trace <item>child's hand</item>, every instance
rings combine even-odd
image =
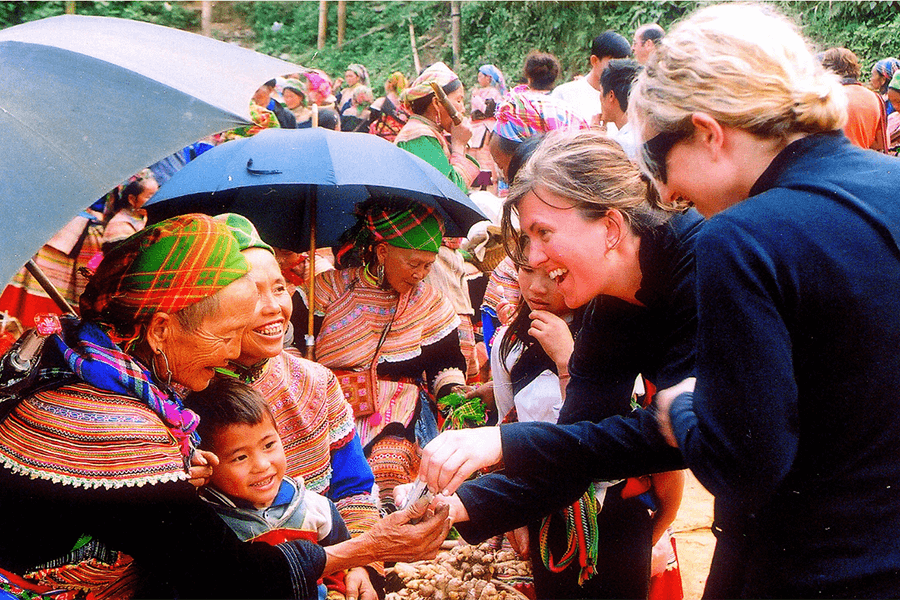
[[[535,310],[528,315],[532,320],[528,333],[540,343],[546,353],[560,369],[566,368],[574,348],[574,340],[566,322],[558,316],[545,310]]]
[[[377,600],[378,596],[370,580],[368,572],[364,567],[356,567],[348,570],[345,577],[346,595],[346,600]]]
[[[213,472],[214,467],[219,464],[219,458],[213,453],[208,451],[197,449],[194,454],[191,460],[190,475],[190,483],[198,488],[206,485]]]

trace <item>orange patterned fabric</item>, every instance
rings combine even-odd
[[[38,393],[20,403],[0,425],[0,464],[17,473],[58,483],[89,488],[120,488],[187,479],[180,447],[170,431],[147,405],[136,399],[103,391],[83,383]]]
[[[392,324],[379,353],[379,364],[403,362],[418,357],[423,346],[433,344],[454,333],[460,322],[451,305],[432,287],[422,284],[401,296],[373,285],[363,275],[361,267],[323,273],[316,278],[317,314],[325,316],[316,341],[316,354],[318,362],[332,368],[347,370],[363,370],[369,367],[385,326]],[[392,421],[408,426],[414,415],[418,394],[416,386],[408,382],[387,382],[380,379],[376,414],[357,420],[356,426],[365,447]],[[464,375],[456,369],[448,369],[428,383],[434,393],[448,382],[464,384]]]

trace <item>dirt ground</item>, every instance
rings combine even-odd
[[[711,529],[713,510],[713,498],[689,471],[686,478],[684,497],[677,517],[672,527],[676,545],[684,590],[684,599],[693,600],[701,597],[709,569],[715,542]]]

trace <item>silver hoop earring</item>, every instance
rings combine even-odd
[[[376,269],[376,281],[379,288],[384,286],[385,269],[383,264],[379,264]]]
[[[172,374],[169,365],[167,356],[162,349],[157,349],[155,353],[163,357],[166,373],[166,383],[165,381],[166,388],[171,388]],[[151,369],[156,380],[161,383],[162,379],[159,375],[156,368],[156,361],[155,358],[151,361]]]

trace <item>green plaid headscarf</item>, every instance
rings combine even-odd
[[[174,313],[212,295],[249,272],[249,265],[240,252],[238,243],[227,226],[205,215],[193,214],[175,217],[146,228],[116,245],[105,256],[80,299],[81,318],[107,326],[113,339],[119,343],[132,341],[140,334],[140,326],[148,321],[153,314],[159,312]]]
[[[274,255],[274,251],[272,247],[265,243],[261,238],[254,225],[244,216],[234,213],[224,213],[214,217],[214,220],[220,223],[224,223],[229,229],[237,242],[240,251],[252,248],[260,248],[268,251]]]
[[[433,208],[420,204],[415,204],[402,210],[372,207],[365,216],[366,225],[373,238],[375,244],[385,242],[395,247],[433,252],[438,253],[441,244],[443,233],[443,224]]]

